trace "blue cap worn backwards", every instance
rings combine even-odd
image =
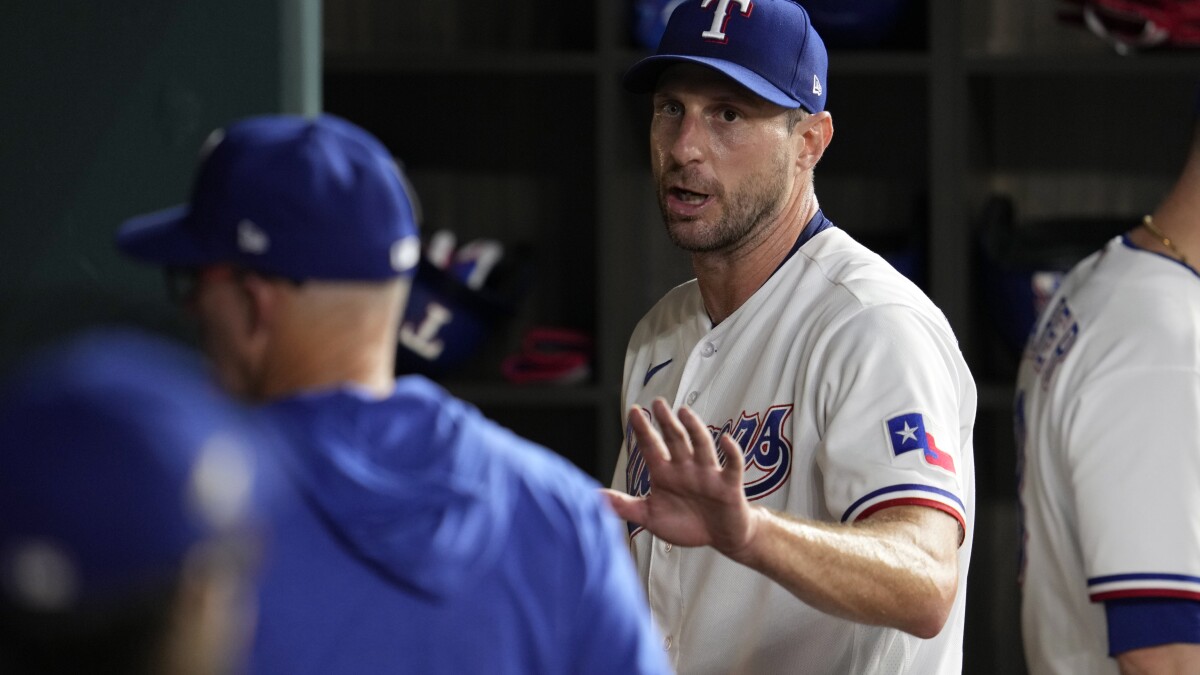
[[[140,590],[171,582],[194,544],[259,526],[256,519],[265,514],[262,465],[254,453],[261,444],[258,429],[210,380],[199,356],[160,338],[127,329],[93,329],[34,357],[6,381],[0,400],[0,604],[38,611],[64,611],[107,605]]]
[[[228,262],[252,270],[295,279],[378,280],[414,273],[420,254],[417,223],[407,183],[396,162],[379,140],[353,123],[328,114],[313,118],[284,115],[251,117],[214,132],[205,144],[189,204],[129,219],[117,233],[117,247],[137,259],[169,266],[193,267]]]
[[[684,0],[672,13],[655,55],[643,59],[632,66],[623,78],[626,88],[637,93],[652,92],[663,69],[675,62],[693,62],[714,68],[766,100],[787,108],[802,108],[810,112],[820,112],[825,108],[828,56],[823,42],[813,27],[806,11],[793,0]]]

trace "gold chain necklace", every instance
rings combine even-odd
[[[1142,225],[1152,234],[1161,240],[1164,245],[1186,266],[1191,267],[1182,251],[1163,233],[1153,224],[1153,219],[1151,215],[1144,215]]]

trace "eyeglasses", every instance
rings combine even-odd
[[[227,279],[240,278],[245,272],[231,265],[220,264],[200,267],[168,267],[164,269],[164,279],[168,298],[172,303],[180,305],[187,305],[194,301],[199,288],[202,283]]]
[[[223,263],[196,267],[165,267],[164,272],[164,279],[168,298],[172,303],[185,306],[193,302],[201,284],[227,280],[239,281],[249,274],[270,280],[284,282],[296,287],[303,285],[303,280],[251,271],[229,264]]]

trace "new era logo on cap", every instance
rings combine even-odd
[[[238,246],[239,250],[247,253],[258,254],[264,253],[269,247],[269,237],[249,219],[244,219],[239,222],[237,230]]]
[[[818,112],[825,109],[825,83],[828,61],[824,43],[814,29],[805,8],[793,0],[684,0],[671,15],[655,55],[639,61],[625,74],[624,85],[633,92],[644,93],[652,92],[661,73],[668,66],[681,61],[700,64],[716,69],[759,96],[780,106]]]

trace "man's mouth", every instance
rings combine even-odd
[[[677,200],[690,205],[698,205],[703,203],[710,195],[703,193],[695,192],[681,188],[671,188],[669,191],[670,196]]]
[[[706,211],[716,198],[713,194],[693,191],[676,186],[666,189],[665,209],[676,218],[690,219],[699,217]]]

